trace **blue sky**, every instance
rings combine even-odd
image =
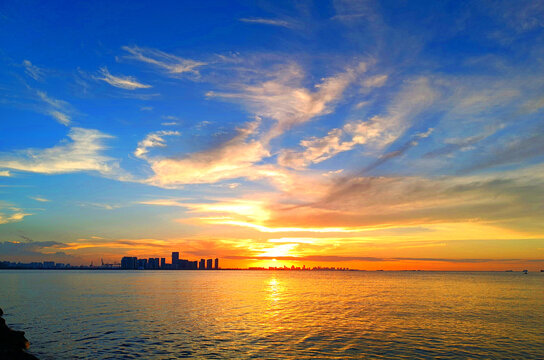
[[[142,1],[110,2],[17,1],[0,5],[0,255],[10,260],[50,259],[83,263],[102,256],[113,261],[125,254],[162,256],[178,248],[186,257],[219,256],[232,266],[266,265],[281,258],[290,263],[325,262],[364,268],[373,266],[450,268],[454,266],[500,268],[544,260],[544,204],[544,75],[544,6],[539,1],[428,1],[206,2]]]

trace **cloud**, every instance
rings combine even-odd
[[[171,199],[155,199],[153,200],[149,200],[137,202],[140,204],[147,205],[165,206],[178,207],[186,207],[186,205],[178,199],[179,200]]]
[[[67,102],[49,97],[46,93],[41,91],[37,91],[38,97],[44,102],[49,105],[49,109],[45,112],[53,117],[58,122],[66,126],[70,125],[71,121],[71,117],[67,114],[69,111],[69,105]]]
[[[300,141],[300,145],[306,149],[302,152],[298,152],[290,149],[282,150],[278,157],[278,165],[294,168],[302,168],[307,166],[312,163],[318,163],[328,159],[341,152],[351,150],[354,145],[352,141],[342,141],[344,134],[343,129],[331,129],[326,136],[320,138],[314,137]]]
[[[10,172],[11,171],[3,170],[1,171],[0,172],[0,177],[8,177],[12,176]]]
[[[469,166],[463,169],[462,172],[470,172],[503,165],[510,164],[520,163],[526,160],[544,155],[544,127],[541,126],[534,129],[530,133],[519,136],[508,137],[500,140],[478,154]]]
[[[30,196],[28,197],[39,202],[48,202],[51,201],[43,197],[39,196]]]
[[[249,176],[254,177],[259,171],[252,166],[263,158],[269,156],[268,150],[258,140],[248,140],[248,138],[256,129],[258,122],[249,123],[245,128],[238,129],[238,134],[229,140],[212,149],[192,154],[185,158],[178,159],[174,158],[153,158],[148,160],[155,175],[148,182],[160,186],[166,186],[195,183],[213,183],[225,179]]]
[[[367,78],[362,82],[363,86],[367,88],[371,88],[382,87],[386,82],[388,78],[388,75],[383,74],[385,75],[376,75],[372,77]]]
[[[542,234],[544,221],[542,209],[544,189],[544,168],[540,165],[520,170],[473,176],[439,176],[433,177],[411,176],[378,176],[374,177],[354,176],[332,183],[328,182],[318,187],[311,183],[303,182],[303,191],[296,190],[283,194],[256,195],[245,199],[218,199],[195,203],[179,201],[155,204],[185,207],[198,216],[178,220],[184,223],[238,227],[265,233],[333,233],[354,234],[371,231],[409,227],[427,227],[436,229],[442,234],[447,233],[468,238],[510,238],[532,234]],[[312,188],[316,190],[313,203],[301,200],[301,194]],[[328,193],[323,189],[328,186]]]
[[[100,80],[104,81],[113,86],[116,87],[129,90],[141,89],[150,88],[150,85],[143,84],[137,81],[135,77],[129,76],[117,76],[111,75],[106,67],[99,69],[104,77],[98,78]]]
[[[161,130],[163,131],[158,131],[150,133],[143,140],[138,143],[138,148],[134,151],[134,155],[139,158],[145,159],[150,147],[167,147],[164,138],[166,136],[177,136],[182,135],[177,131],[167,131]]]
[[[153,65],[165,70],[170,76],[178,76],[186,73],[190,73],[194,75],[199,75],[198,68],[208,64],[207,63],[183,58],[160,51],[159,50],[142,48],[135,46],[124,46],[121,48],[131,54],[129,58],[133,59]]]
[[[350,67],[340,73],[330,77],[322,79],[321,83],[315,85],[313,89],[302,87],[303,73],[299,66],[293,64],[283,67],[272,75],[271,79],[255,85],[237,85],[241,90],[237,92],[216,92],[212,91],[207,93],[207,97],[217,97],[240,102],[256,115],[261,117],[276,120],[276,125],[270,131],[266,138],[270,139],[282,134],[286,130],[296,125],[304,123],[315,117],[325,115],[332,112],[336,103],[340,100],[345,90],[360,74],[366,70],[366,63],[361,63],[354,67]]]
[[[419,139],[428,138],[433,131],[433,128],[429,128],[426,132],[422,133],[418,133],[412,136],[411,139],[404,144],[399,148],[393,151],[391,151],[381,156],[374,162],[362,170],[361,174],[364,174],[380,166],[391,159],[397,157],[401,156],[405,153],[411,148],[419,144]]]
[[[94,203],[88,202],[90,203],[80,203],[77,205],[84,207],[93,207],[108,210],[113,210],[122,207],[121,205],[115,204],[98,203]]]
[[[319,223],[323,226],[375,226],[409,224],[429,224],[443,222],[476,222],[487,223],[492,222],[496,225],[513,228],[522,227],[527,231],[542,231],[542,218],[541,203],[544,199],[544,173],[541,165],[504,172],[473,176],[445,176],[425,178],[416,176],[364,177],[357,176],[340,180],[330,188],[327,196],[305,209],[294,208],[290,211],[284,210],[276,220],[269,223],[296,226],[300,224],[314,224]]]
[[[10,153],[0,153],[0,168],[5,168],[22,171],[49,174],[85,171],[96,171],[102,174],[113,174],[117,167],[116,161],[102,154],[106,147],[103,143],[105,139],[111,139],[112,137],[97,130],[80,128],[71,128],[68,134],[69,140],[65,140],[58,145],[50,148],[42,149],[31,149],[21,150]]]
[[[32,240],[23,242],[17,241],[8,241],[0,242],[0,254],[2,254],[3,258],[2,260],[13,261],[36,261],[41,262],[45,260],[72,262],[78,259],[73,256],[69,255],[59,250],[63,249],[66,245],[66,244],[54,241],[33,241]]]
[[[239,21],[249,23],[260,24],[276,26],[290,28],[292,27],[292,24],[287,21],[278,19],[253,18],[240,18]]]
[[[60,123],[66,126],[70,125],[71,120],[69,116],[65,114],[55,110],[49,111],[50,112],[48,113]]]
[[[343,128],[331,129],[325,137],[314,137],[300,141],[300,146],[304,148],[302,152],[289,149],[281,151],[278,160],[279,165],[295,168],[302,168],[314,163],[318,163],[328,159],[341,152],[348,151],[358,145],[367,144],[367,150],[375,149],[379,151],[399,138],[406,130],[420,113],[431,106],[438,96],[437,92],[433,89],[428,79],[424,78],[419,78],[406,83],[388,107],[384,115],[374,115],[369,119],[352,121],[345,124]]]
[[[42,80],[43,76],[43,70],[38,67],[34,65],[28,60],[24,59],[22,63],[25,69],[25,73],[32,78],[37,81]]]
[[[179,123],[177,122],[172,121],[174,122],[162,122],[161,125],[164,126],[175,126],[179,125]]]
[[[0,202],[0,224],[4,224],[9,223],[23,221],[24,217],[32,215],[34,215],[30,213],[26,213],[21,209],[15,207],[7,206],[3,206]]]

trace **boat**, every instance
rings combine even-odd
[[[523,270],[522,272],[525,274],[529,273],[528,272],[528,270]]]

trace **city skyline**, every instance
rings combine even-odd
[[[169,258],[171,249],[183,249],[183,256],[194,259],[220,258],[224,268],[324,266],[359,269],[485,270],[540,269],[544,266],[544,39],[542,2],[525,0],[513,2],[397,1],[387,5],[378,1],[308,1],[110,2],[29,1],[0,4],[0,258],[5,261],[52,261],[76,265],[118,261],[123,257]]]

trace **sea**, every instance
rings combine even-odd
[[[252,271],[111,271],[1,270],[0,275],[0,303],[7,324],[14,329],[23,330],[31,343],[30,352],[40,359],[172,359],[187,358],[210,359],[544,359],[544,273],[496,272]]]

